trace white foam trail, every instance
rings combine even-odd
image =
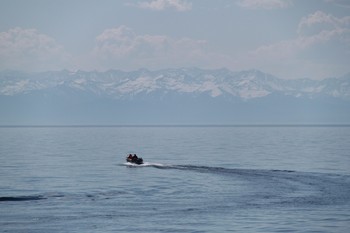
[[[159,163],[154,163],[146,162],[142,165],[147,166],[154,166],[163,167],[167,167],[170,165],[167,165]]]
[[[171,167],[171,165],[167,165],[159,163],[154,163],[146,162],[142,164],[138,164],[126,162],[127,163],[124,163],[125,166],[129,166],[142,167],[153,167],[162,168]]]

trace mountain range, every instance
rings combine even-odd
[[[350,122],[350,73],[345,76],[321,80],[307,79],[284,80],[258,70],[234,72],[227,69],[208,70],[196,68],[181,68],[152,71],[144,69],[128,72],[113,70],[102,72],[90,71],[79,71],[73,72],[65,70],[36,73],[27,73],[16,71],[0,71],[0,125],[56,125],[115,124],[119,125],[128,124],[346,124]]]

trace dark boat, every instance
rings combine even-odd
[[[143,159],[141,158],[133,158],[135,157],[132,158],[126,157],[126,161],[130,163],[139,164],[137,165],[143,164]]]

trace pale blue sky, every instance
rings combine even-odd
[[[259,69],[282,78],[308,78],[319,79],[343,75],[350,71],[350,1],[346,0],[174,0],[138,0],[134,1],[100,0],[0,0],[0,70],[14,69],[28,71],[39,71],[67,69],[72,70],[97,70],[102,71],[110,69],[133,70],[141,68],[158,69],[194,66],[208,69],[225,67],[234,71],[249,69]]]

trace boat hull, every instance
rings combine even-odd
[[[126,160],[127,162],[140,165],[141,164],[143,164],[143,159],[141,158],[134,159],[130,158],[126,158]]]

